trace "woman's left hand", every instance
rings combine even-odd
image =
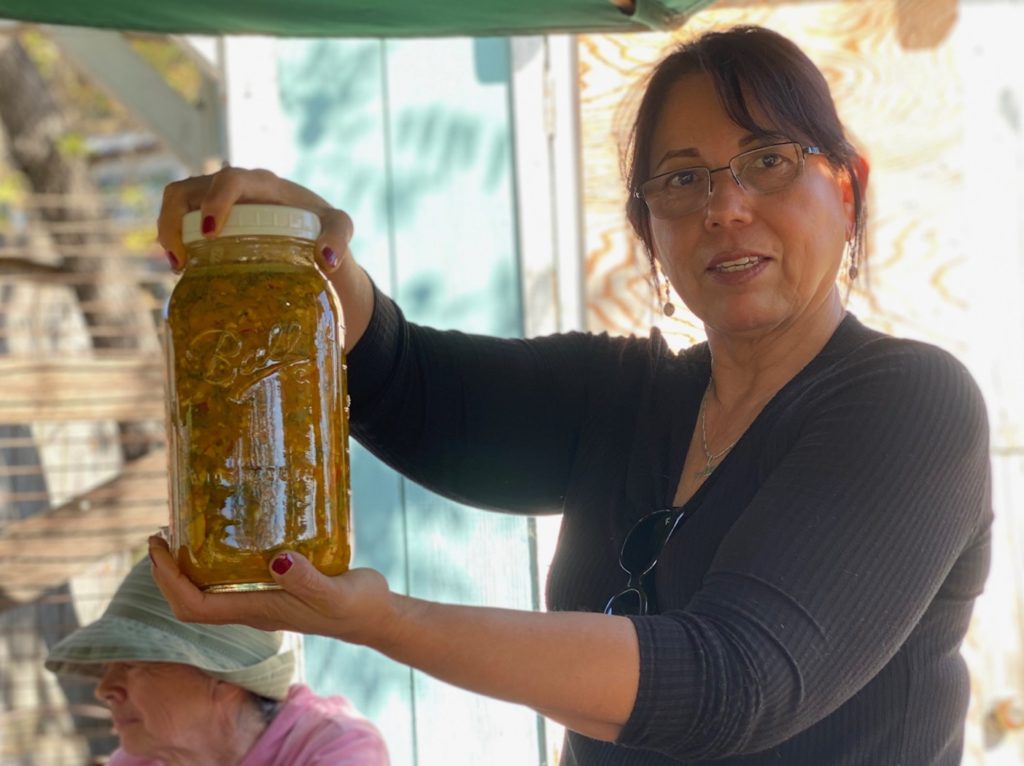
[[[153,576],[177,618],[183,621],[216,624],[242,624],[265,630],[287,630],[336,638],[353,643],[376,645],[384,642],[397,621],[393,596],[383,575],[372,569],[354,569],[334,578],[323,575],[302,555],[294,552],[282,552],[273,559],[270,573],[283,590],[239,593],[203,593],[179,569],[164,539],[154,536],[148,540]]]

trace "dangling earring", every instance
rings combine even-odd
[[[675,307],[669,298],[669,286],[666,279],[666,283],[664,288],[665,292],[665,301],[663,305],[663,312],[666,317],[672,317],[675,312]],[[658,285],[660,294],[662,284],[659,278]]]
[[[648,254],[651,270],[651,276],[653,285],[658,298],[662,300],[662,276],[656,264],[656,259],[652,252],[648,249]],[[669,299],[669,288],[665,279],[666,284],[664,290],[664,302],[662,306],[663,313],[667,317],[672,317],[675,312],[675,307]]]
[[[853,223],[848,223],[846,233],[846,247],[850,260],[850,264],[848,268],[848,278],[851,283],[856,279],[859,273],[859,268],[857,262],[857,252],[856,243],[854,237],[855,231],[855,227]]]

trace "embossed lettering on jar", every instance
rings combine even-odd
[[[283,548],[303,553],[325,574],[339,574],[350,566],[352,542],[348,448],[348,418],[342,313],[336,293],[315,265],[313,243],[319,231],[319,219],[308,211],[278,206],[236,205],[217,239],[206,240],[200,235],[198,210],[185,216],[182,227],[189,261],[172,295],[167,312],[168,420],[172,548],[183,571],[199,586],[211,592],[276,588],[267,570],[270,559]]]

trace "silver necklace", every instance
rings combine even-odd
[[[696,472],[696,478],[703,479],[711,475],[720,459],[724,457],[735,445],[739,439],[734,441],[722,450],[717,453],[713,453],[709,450],[706,434],[706,401],[711,388],[712,383],[710,380],[701,401],[699,415],[701,431],[701,444],[707,464]]]

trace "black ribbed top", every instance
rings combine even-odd
[[[960,764],[969,675],[958,650],[988,569],[991,514],[987,419],[978,388],[962,365],[938,347],[878,334],[848,315],[821,353],[775,396],[686,507],[692,514],[664,549],[655,574],[661,613],[633,619],[640,643],[640,683],[635,707],[616,745],[569,733],[563,763],[590,766],[678,765],[919,766]],[[648,339],[571,334],[528,340],[506,340],[431,330],[407,323],[390,300],[378,293],[373,321],[349,359],[353,435],[374,453],[417,482],[466,504],[520,513],[563,512],[562,531],[546,591],[551,609],[598,611],[626,582],[616,560],[624,536],[637,518],[671,503],[711,368],[706,343],[673,354],[655,330]]]

